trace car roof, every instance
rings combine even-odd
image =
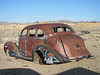
[[[24,28],[25,29],[35,28],[39,28],[46,32],[48,34],[52,33],[52,28],[60,26],[64,26],[70,28],[74,33],[74,31],[69,25],[60,23],[48,23],[44,24],[39,24],[29,25]]]

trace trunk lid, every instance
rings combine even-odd
[[[64,52],[66,52],[65,55],[66,53],[68,57],[73,57],[82,56],[83,55],[88,56],[88,52],[86,48],[85,49],[85,45],[84,42],[82,38],[75,34],[70,34],[66,35],[60,36],[59,37],[65,50]]]

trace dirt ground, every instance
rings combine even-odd
[[[13,57],[6,56],[3,50],[3,46],[5,42],[10,41],[12,41],[18,43],[18,36],[23,28],[28,25],[0,25],[0,35],[1,39],[0,46],[0,75],[38,75],[42,74],[43,75],[48,75],[46,74],[50,75],[54,74],[63,75],[68,75],[66,74],[71,75],[99,75],[100,73],[100,23],[79,23],[75,24],[71,24],[70,26],[74,29],[77,34],[77,35],[81,36],[84,40],[86,47],[88,50],[94,57],[92,57],[88,59],[84,59],[77,62],[75,61],[67,63],[61,64],[47,65],[43,65],[35,64],[35,63],[20,59],[16,59]]]

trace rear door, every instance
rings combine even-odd
[[[32,28],[28,29],[27,44],[27,52],[29,56],[32,56],[32,52],[33,48],[34,47],[36,42],[35,38],[36,36],[36,32],[37,28],[33,27],[35,28]]]
[[[43,30],[39,28],[37,28],[37,34],[35,38],[35,44],[44,44],[42,43],[46,44],[46,36]]]

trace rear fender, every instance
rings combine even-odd
[[[35,46],[34,50],[36,51],[40,51],[43,55],[44,57],[44,53],[46,49],[48,53],[49,54],[54,57],[56,57],[59,61],[64,62],[66,61],[66,58],[62,56],[59,52],[54,49],[53,49],[48,46],[44,44],[40,44],[40,45]]]

